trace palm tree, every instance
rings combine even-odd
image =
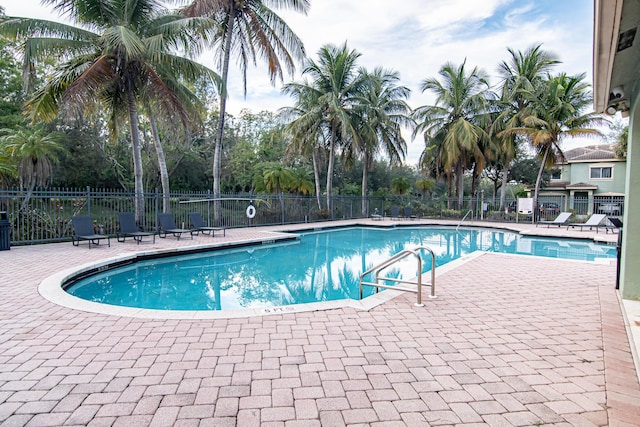
[[[421,198],[424,199],[425,195],[430,192],[433,192],[435,189],[435,182],[431,179],[421,179],[415,182],[415,184],[417,189],[420,190],[421,194]]]
[[[425,79],[421,85],[422,92],[429,90],[436,95],[436,105],[425,105],[414,110],[414,117],[417,123],[414,133],[414,138],[419,132],[423,133],[426,146],[421,156],[421,164],[425,167],[436,162],[437,169],[441,168],[450,180],[454,174],[457,181],[458,206],[461,207],[463,202],[463,175],[465,168],[469,166],[470,160],[474,160],[478,165],[477,170],[483,170],[484,160],[480,141],[488,137],[480,119],[488,113],[488,100],[491,96],[487,74],[476,67],[468,73],[465,68],[466,61],[457,67],[447,62],[439,71],[441,81],[435,78]]]
[[[7,129],[1,130],[4,134],[0,139],[0,150],[15,162],[20,183],[20,187],[27,189],[27,194],[22,205],[22,209],[27,207],[32,193],[36,186],[46,187],[53,173],[52,163],[56,162],[58,154],[64,152],[64,147],[58,140],[60,136],[47,132],[42,126],[30,129],[24,128],[15,130]]]
[[[606,123],[605,119],[593,112],[585,113],[592,105],[592,97],[588,83],[584,82],[585,74],[570,76],[563,73],[554,77],[548,76],[544,83],[533,92],[526,91],[525,95],[529,103],[523,115],[522,126],[505,131],[507,135],[513,133],[518,133],[527,137],[541,159],[541,163],[536,181],[534,196],[534,215],[537,215],[537,204],[541,179],[544,169],[557,163],[563,156],[560,144],[564,138],[580,136],[585,137],[601,136],[601,132],[590,127]]]
[[[408,194],[411,189],[411,184],[410,180],[406,177],[401,176],[395,178],[391,180],[390,185],[391,192],[396,195],[402,196]]]
[[[246,95],[246,73],[249,60],[255,63],[257,55],[266,59],[272,83],[278,78],[282,80],[282,70],[284,65],[292,76],[295,70],[294,59],[304,60],[305,52],[302,42],[291,29],[268,5],[275,5],[306,14],[310,5],[309,0],[284,0],[280,1],[264,0],[195,0],[182,12],[187,16],[211,16],[220,21],[221,31],[214,39],[215,44],[219,45],[218,55],[222,76],[222,90],[220,94],[219,116],[214,151],[213,178],[213,192],[216,199],[220,194],[221,172],[221,154],[226,108],[229,64],[232,50],[237,52],[243,77],[244,89]],[[217,223],[220,218],[220,204],[218,200],[215,204],[214,217]]]
[[[290,169],[280,163],[272,163],[263,171],[264,184],[266,191],[281,195],[282,192],[287,190],[293,181],[293,175]]]
[[[401,163],[406,153],[407,145],[401,133],[401,126],[412,124],[410,117],[411,109],[405,101],[409,97],[410,91],[407,87],[398,85],[399,80],[399,72],[387,70],[377,66],[371,73],[364,69],[359,70],[363,82],[354,98],[357,127],[357,138],[353,140],[352,150],[362,153],[363,163],[362,188],[362,213],[364,217],[368,215],[367,193],[368,173],[375,157],[381,150],[389,157],[391,165]]]
[[[301,194],[306,195],[314,193],[314,185],[309,179],[309,171],[305,168],[297,167],[299,168],[294,168],[291,172],[290,190],[297,194]]]
[[[188,47],[192,49],[193,35],[213,27],[213,21],[205,18],[186,18],[181,15],[168,14],[157,0],[88,0],[82,1],[46,0],[50,4],[82,27],[26,18],[9,18],[0,24],[0,33],[15,39],[26,38],[24,49],[25,77],[30,78],[37,62],[55,54],[61,59],[53,68],[45,85],[35,91],[26,105],[32,121],[53,119],[62,107],[66,113],[79,117],[88,112],[95,112],[98,106],[106,107],[110,115],[109,123],[114,137],[123,118],[128,118],[135,178],[134,201],[136,220],[141,223],[144,210],[142,161],[139,130],[138,103],[142,101],[154,103],[167,117],[176,118],[186,125],[192,118],[183,102],[188,91],[182,82],[205,79],[218,84],[220,79],[214,72],[192,60],[173,54],[178,49]]]
[[[310,126],[317,126],[320,120],[326,129],[329,152],[328,158],[326,192],[328,209],[333,212],[331,205],[333,174],[337,147],[338,143],[347,141],[357,137],[354,119],[353,103],[359,87],[364,81],[363,76],[357,73],[356,62],[360,55],[357,51],[348,49],[345,42],[342,46],[328,45],[322,46],[318,53],[318,62],[310,61],[303,71],[304,75],[310,76],[311,82],[305,84],[305,91],[313,93],[317,103],[315,107],[296,124],[300,132],[311,133]]]
[[[555,54],[542,50],[539,44],[530,47],[526,50],[517,52],[510,48],[507,49],[510,55],[510,59],[499,64],[498,70],[502,79],[501,90],[501,97],[498,103],[498,114],[492,125],[491,134],[498,139],[499,152],[502,163],[502,182],[500,196],[500,211],[504,208],[508,176],[511,165],[516,156],[521,138],[516,134],[502,133],[506,129],[522,126],[522,115],[529,102],[524,93],[533,93],[543,82],[546,75],[559,61]]]
[[[321,190],[319,167],[319,152],[324,145],[325,135],[323,131],[325,125],[323,112],[319,100],[321,93],[308,82],[302,83],[289,83],[283,86],[282,92],[294,98],[296,106],[283,108],[279,111],[284,119],[290,119],[289,123],[284,129],[290,140],[287,149],[287,154],[298,154],[311,157],[313,166],[315,191],[318,210],[322,209],[320,196]]]

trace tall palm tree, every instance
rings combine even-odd
[[[142,100],[153,101],[167,117],[177,118],[185,125],[191,120],[180,93],[188,92],[182,82],[205,78],[214,83],[219,83],[219,77],[214,72],[192,60],[176,55],[175,51],[182,48],[193,49],[193,36],[214,26],[214,21],[204,18],[186,18],[181,15],[169,14],[158,0],[45,0],[44,3],[53,5],[56,10],[67,16],[79,26],[26,18],[9,18],[0,24],[0,34],[24,40],[24,76],[30,78],[37,62],[57,54],[59,58],[45,84],[34,92],[26,105],[32,120],[52,120],[61,108],[67,113],[79,117],[102,106],[109,110],[112,135],[116,135],[121,121],[126,117],[129,124],[135,180],[134,201],[136,220],[141,222],[144,210],[142,161],[139,130],[138,105]]]
[[[560,145],[563,139],[577,136],[588,137],[601,136],[601,132],[591,127],[603,124],[607,121],[594,112],[585,113],[592,104],[592,97],[588,83],[584,82],[585,77],[584,73],[572,76],[563,73],[556,76],[548,76],[543,85],[532,91],[524,91],[529,103],[523,115],[522,126],[509,129],[506,134],[518,133],[527,137],[541,159],[541,163],[536,182],[534,196],[534,215],[537,215],[537,204],[541,179],[544,169],[557,163],[558,159],[563,159],[563,154]]]
[[[282,71],[284,66],[292,76],[295,69],[294,59],[302,60],[305,56],[303,43],[292,30],[269,6],[275,6],[289,9],[306,14],[310,5],[309,0],[195,0],[182,12],[187,16],[211,16],[219,21],[221,28],[220,32],[213,40],[219,47],[217,54],[221,70],[222,86],[220,97],[219,115],[214,152],[213,177],[213,192],[216,199],[220,194],[222,141],[225,121],[229,65],[232,51],[237,52],[243,78],[244,88],[246,95],[246,73],[249,60],[256,64],[256,57],[260,56],[266,60],[272,83],[278,78],[282,81]],[[214,216],[216,222],[220,221],[220,200],[215,203]]]
[[[349,50],[345,41],[344,45],[338,46],[329,44],[321,47],[318,53],[318,62],[310,60],[303,71],[303,75],[309,76],[311,80],[306,86],[308,91],[315,94],[317,105],[307,116],[302,118],[299,123],[302,128],[313,125],[321,119],[326,128],[329,153],[328,158],[326,191],[327,207],[332,213],[331,203],[333,176],[337,145],[358,137],[354,123],[354,116],[353,103],[359,87],[366,80],[357,72],[356,63],[361,54],[354,50]]]
[[[504,208],[508,176],[511,165],[516,156],[521,138],[516,134],[502,133],[506,129],[522,126],[522,116],[529,102],[524,93],[532,93],[543,84],[546,75],[559,61],[555,54],[541,49],[541,44],[530,47],[524,51],[515,51],[511,48],[507,49],[510,55],[509,59],[500,63],[498,69],[500,75],[502,79],[501,86],[501,97],[498,103],[497,116],[492,125],[491,134],[498,139],[499,148],[502,165],[502,182],[500,196],[500,211]]]
[[[352,149],[362,154],[363,163],[362,188],[362,214],[367,217],[368,213],[367,194],[368,174],[376,154],[382,152],[388,156],[391,164],[400,164],[406,155],[407,144],[401,133],[401,127],[411,125],[411,110],[406,101],[410,94],[410,89],[404,86],[398,85],[400,79],[398,72],[377,67],[371,72],[361,68],[360,73],[363,80],[354,98],[354,107],[358,130]]]
[[[320,104],[319,99],[322,94],[308,82],[301,83],[288,83],[283,86],[282,92],[294,98],[295,105],[291,107],[285,107],[280,110],[282,117],[289,120],[289,124],[284,128],[289,140],[287,148],[287,154],[298,154],[311,157],[313,166],[315,191],[318,209],[321,210],[321,189],[319,169],[319,152],[324,145],[325,137],[325,126],[323,110]]]
[[[490,95],[488,77],[484,71],[475,67],[468,73],[465,68],[466,61],[459,66],[447,62],[439,71],[440,79],[428,78],[421,83],[421,91],[432,91],[436,96],[436,104],[419,107],[414,111],[414,118],[417,123],[413,134],[423,133],[426,147],[421,156],[421,164],[428,165],[431,157],[449,178],[454,175],[457,182],[458,207],[462,207],[464,192],[463,173],[472,160],[479,164],[478,170],[483,170],[484,158],[481,147],[481,140],[486,139],[488,135],[480,119],[488,113],[488,99]]]

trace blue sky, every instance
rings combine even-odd
[[[410,105],[416,107],[432,103],[433,99],[428,93],[422,94],[419,89],[420,82],[426,78],[436,76],[440,66],[449,61],[458,64],[466,59],[468,65],[482,68],[498,82],[496,69],[499,62],[507,59],[507,47],[522,51],[533,44],[542,43],[544,48],[557,54],[562,62],[556,69],[570,74],[585,73],[591,83],[592,64],[593,1],[585,0],[370,0],[311,0],[311,10],[307,16],[285,11],[278,11],[303,41],[309,57],[315,58],[319,48],[328,43],[341,44],[347,41],[349,47],[362,53],[359,64],[370,69],[380,65],[400,72],[401,82],[412,90]],[[247,97],[243,96],[242,82],[238,69],[230,69],[230,96],[227,106],[233,115],[245,107],[255,112],[266,109],[274,111],[281,107],[291,105],[291,100],[280,94],[280,84],[271,87],[265,66],[260,65],[248,72]],[[41,6],[39,0],[0,0],[8,16],[25,16],[59,20],[50,7]],[[409,143],[407,163],[414,164],[425,146],[420,139]],[[205,53],[199,60],[213,68],[212,55]],[[565,142],[565,148],[588,143],[583,141]],[[295,76],[285,76],[285,82],[301,79],[299,74]]]

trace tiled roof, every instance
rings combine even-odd
[[[568,163],[572,162],[596,160],[617,160],[614,150],[614,144],[603,144],[601,145],[597,145],[585,147],[581,147],[565,151],[564,154],[565,158]]]

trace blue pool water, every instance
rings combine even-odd
[[[304,233],[296,240],[267,245],[259,245],[141,261],[99,273],[75,282],[65,290],[69,293],[85,300],[120,306],[169,310],[230,310],[244,308],[263,308],[320,301],[359,298],[359,277],[362,272],[404,249],[427,246],[435,252],[438,267],[477,250],[579,260],[611,259],[616,257],[615,247],[583,241],[525,237],[509,232],[484,229],[461,229],[425,227],[402,227],[386,229],[378,228],[354,227]],[[392,268],[386,275],[410,279],[415,277],[416,258],[410,257]],[[425,256],[424,272],[431,269],[430,257]],[[374,290],[365,286],[365,295],[370,295]]]

